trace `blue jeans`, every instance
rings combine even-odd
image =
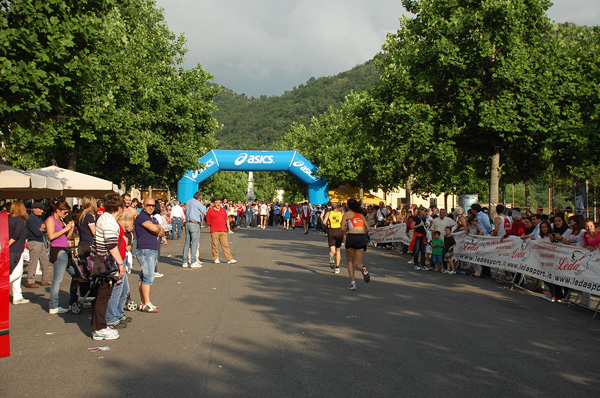
[[[141,267],[140,280],[142,284],[149,285],[153,284],[155,269],[157,263],[158,257],[158,250],[146,249],[138,249],[138,261]]]
[[[414,249],[413,247],[414,264],[423,267],[425,266],[426,248],[426,243],[423,242],[423,237],[419,237],[415,239]],[[419,262],[419,252],[421,252],[421,261],[419,265]]]
[[[245,219],[246,223],[246,227],[249,227],[251,223],[252,219],[252,213],[250,210],[248,213],[248,211],[244,214],[246,214],[246,218]]]
[[[61,283],[62,283],[65,271],[69,273],[71,277],[80,276],[80,273],[76,271],[73,266],[69,267],[69,254],[63,249],[58,255],[56,260],[53,265],[53,270],[54,272],[52,284],[50,290],[50,309],[55,309],[59,307],[59,296]],[[69,305],[77,301],[78,297],[77,298],[76,282],[72,279],[70,286],[70,296]]]
[[[200,235],[200,225],[198,224],[187,222],[185,228],[186,232],[183,253],[183,262],[186,263],[188,262],[188,258],[190,258],[190,263],[193,264],[196,260],[196,255],[198,247]],[[188,253],[191,247],[191,255]]]
[[[181,238],[181,231],[182,223],[181,218],[174,218],[172,221],[172,240],[179,239]]]
[[[128,275],[129,274],[125,273],[121,280],[122,282],[114,286],[108,305],[106,315],[106,322],[109,324],[114,324],[118,322],[121,318],[125,316],[124,306],[130,289],[128,281]]]

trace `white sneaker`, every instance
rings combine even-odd
[[[200,268],[204,265],[201,262],[197,261],[191,265],[191,268]]]
[[[164,274],[157,272],[154,273],[154,278],[159,278],[164,276]]]
[[[228,234],[232,234],[235,232],[232,231],[228,231]]]
[[[13,300],[12,303],[14,305],[30,303],[30,300],[24,298],[20,298],[20,299]]]
[[[231,260],[230,261],[229,259],[228,264],[233,264],[237,263],[237,260],[233,259]]]
[[[119,338],[120,337],[118,331],[114,329],[108,327],[106,328],[101,330],[93,331],[92,336],[93,340],[114,340]]]
[[[340,273],[340,269],[339,268],[335,268],[335,269],[334,273],[337,274],[339,274]]]
[[[413,269],[417,270],[421,270],[421,267],[417,265],[413,267],[415,268]]]
[[[412,259],[407,262],[409,264],[414,264],[414,260]]]
[[[184,261],[182,266],[183,268],[187,268],[190,267],[189,263],[186,261]]]
[[[218,258],[214,260],[215,265],[216,264],[220,264],[220,262],[219,258]]]
[[[49,314],[61,314],[69,312],[69,310],[61,307],[60,307],[53,309],[49,309]]]

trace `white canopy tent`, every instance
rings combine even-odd
[[[118,187],[110,181],[71,170],[66,169],[55,166],[49,166],[44,168],[29,170],[30,173],[50,178],[59,179],[62,183],[62,197],[82,197],[86,195],[92,195],[98,197],[110,192],[119,192]]]
[[[41,175],[36,173],[21,170],[0,164],[0,198],[7,199],[40,199],[45,198],[58,197],[62,195],[63,188],[63,184],[61,180],[48,176]]]

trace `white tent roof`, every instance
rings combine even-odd
[[[63,187],[62,181],[52,177],[21,170],[0,164],[0,198],[11,199],[37,199],[61,196]]]
[[[119,192],[118,187],[110,181],[71,170],[65,169],[55,166],[51,166],[32,170],[28,172],[50,178],[54,178],[60,180],[63,186],[62,196],[67,197],[80,197],[88,195],[100,196],[110,192]]]

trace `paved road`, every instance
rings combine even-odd
[[[30,305],[11,306],[12,357],[0,360],[0,391],[3,397],[104,397],[109,396],[172,397],[480,397],[484,396],[565,397],[592,397],[600,394],[600,320],[592,320],[589,312],[547,302],[536,296],[504,289],[489,280],[414,271],[399,254],[369,249],[365,258],[373,277],[369,285],[358,280],[358,292],[347,291],[348,277],[345,272],[335,276],[328,267],[326,243],[320,234],[270,229],[244,229],[230,236],[232,251],[239,264],[210,264],[209,236],[203,228],[200,253],[205,267],[195,270],[180,268],[183,240],[171,241],[163,250],[159,268],[165,275],[152,288],[152,301],[161,307],[160,314],[130,313],[134,320],[116,341],[94,342],[90,337],[90,309],[78,315],[48,316],[48,289],[25,289],[25,297],[33,300]],[[87,347],[110,345],[109,352],[89,353]],[[131,275],[130,281],[137,283],[137,275]]]

